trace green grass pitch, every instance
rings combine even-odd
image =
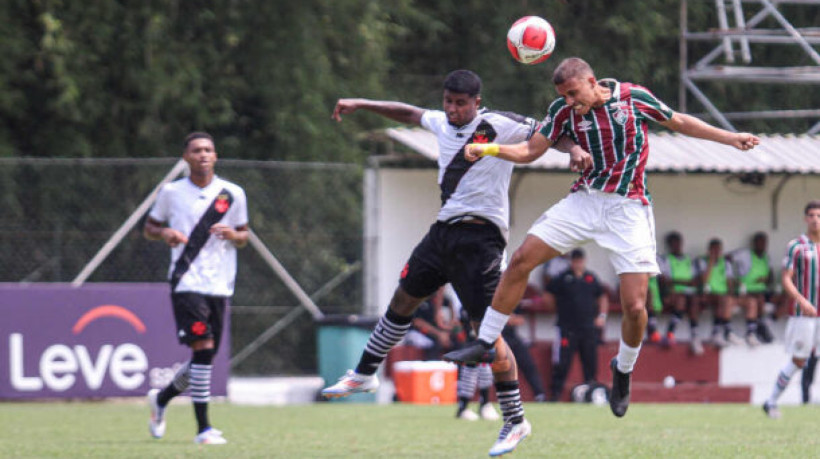
[[[213,425],[223,430],[230,444],[222,446],[193,445],[194,423],[191,405],[176,403],[169,407],[167,434],[162,440],[151,439],[147,431],[147,409],[143,404],[111,402],[61,403],[5,403],[0,406],[0,458],[78,457],[123,458],[175,458],[180,457],[261,458],[477,458],[485,457],[501,425],[496,422],[455,420],[453,406],[380,405],[339,403],[278,407],[253,407],[216,403],[210,408]],[[606,407],[571,404],[525,404],[525,409],[534,431],[509,458],[593,458],[608,457],[631,458],[816,457],[820,448],[818,432],[819,406],[784,407],[782,420],[766,419],[760,407],[747,405],[671,405],[633,404],[625,418],[615,419]]]

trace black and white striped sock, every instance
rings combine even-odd
[[[467,366],[465,365],[461,367],[457,384],[457,394],[459,399],[464,399],[471,400],[475,392],[478,380],[478,367],[474,366]]]
[[[388,308],[384,316],[380,318],[379,322],[371,334],[355,371],[360,374],[369,375],[373,375],[390,350],[404,338],[410,328],[412,320],[412,316],[405,317],[397,314]]]
[[[502,381],[495,383],[496,393],[501,408],[504,424],[508,423],[517,424],[523,422],[524,416],[524,412],[520,397],[518,381]]]
[[[213,349],[194,351],[194,357],[190,366],[190,387],[191,395],[198,427],[200,433],[210,427],[207,410],[210,399],[210,388],[211,384]]]

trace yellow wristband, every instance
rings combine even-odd
[[[494,143],[489,143],[491,144],[485,144],[485,147],[482,149],[481,156],[497,156],[499,153],[499,145]]]

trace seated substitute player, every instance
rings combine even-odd
[[[464,149],[468,143],[498,141],[507,143],[526,141],[537,129],[537,121],[516,114],[480,109],[481,79],[469,70],[456,70],[445,78],[443,96],[443,111],[424,109],[403,103],[362,99],[339,99],[332,116],[341,121],[341,116],[363,109],[403,123],[420,125],[436,134],[440,152],[438,162],[442,205],[436,221],[413,251],[400,276],[399,284],[387,309],[372,333],[355,370],[350,370],[335,384],[322,390],[324,397],[342,397],[358,392],[375,391],[379,384],[375,373],[387,354],[407,333],[414,312],[423,299],[449,281],[474,323],[481,320],[498,282],[508,232],[509,208],[508,190],[513,164],[496,158],[477,163],[465,160]],[[492,367],[497,395],[500,401],[504,424],[489,454],[498,455],[512,451],[531,431],[530,423],[525,419],[518,386],[516,361],[505,342],[500,339],[496,344],[497,358]],[[589,155],[575,146],[570,153],[572,159]],[[573,143],[565,139],[568,150]]]
[[[723,253],[723,245],[721,239],[713,238],[708,243],[707,254],[696,259],[696,269],[701,284],[702,292],[700,303],[702,307],[713,307],[714,313],[712,336],[712,343],[719,348],[732,344],[740,344],[741,340],[731,329],[731,317],[737,302],[734,292],[734,274],[732,264]]]
[[[165,185],[160,191],[145,223],[144,236],[151,240],[161,240],[171,247],[171,263],[169,271],[172,302],[179,341],[192,349],[191,361],[181,367],[170,384],[162,390],[153,389],[147,394],[151,410],[150,431],[155,438],[161,438],[165,431],[165,408],[170,400],[190,387],[198,431],[194,441],[201,444],[223,444],[227,442],[220,431],[210,426],[208,415],[212,361],[219,347],[226,309],[234,290],[237,249],[246,245],[248,238],[248,219],[245,194],[242,188],[215,175],[214,171],[217,155],[212,137],[208,133],[194,132],[185,138],[183,158],[189,165],[190,176]]]
[[[580,58],[567,58],[559,64],[553,74],[553,82],[561,97],[551,104],[539,132],[527,142],[514,145],[476,144],[466,147],[466,159],[480,162],[499,158],[521,163],[529,163],[541,156],[551,144],[566,133],[595,159],[584,166],[569,195],[551,208],[535,223],[505,271],[479,329],[479,343],[445,354],[445,358],[454,361],[478,360],[495,343],[510,314],[519,302],[526,287],[529,274],[535,267],[590,240],[607,250],[620,280],[621,304],[623,309],[622,336],[618,355],[609,363],[614,376],[610,407],[615,416],[623,416],[628,408],[632,370],[638,356],[647,321],[645,305],[649,277],[658,274],[652,207],[646,188],[645,169],[649,151],[647,122],[651,120],[677,132],[730,145],[742,150],[752,149],[760,140],[751,134],[731,132],[711,126],[691,116],[674,112],[646,89],[638,85],[612,80],[597,80],[591,67]]]
[[[453,310],[455,309],[444,296],[443,287],[421,303],[414,313],[411,327],[404,340],[405,344],[421,349],[423,353],[423,360],[440,360],[442,353],[453,349],[455,335],[453,325],[442,319],[443,315],[442,308],[447,307]]]
[[[676,230],[666,235],[667,255],[659,257],[660,276],[666,289],[665,300],[672,310],[672,314],[664,341],[668,345],[673,345],[676,341],[675,337],[676,327],[683,317],[684,313],[688,311],[691,338],[690,349],[694,355],[702,355],[704,351],[701,339],[698,334],[698,324],[700,309],[696,294],[698,282],[694,264],[690,257],[683,253],[683,237]]]
[[[761,342],[768,343],[773,341],[772,333],[765,320],[766,314],[765,307],[767,300],[772,294],[773,273],[767,252],[768,238],[765,232],[756,232],[752,237],[750,247],[734,251],[730,254],[733,266],[738,283],[738,300],[742,307],[748,311],[754,311],[756,315],[756,320],[747,320],[746,339],[750,346],[755,346]]]
[[[788,243],[781,278],[784,292],[791,301],[790,307],[791,315],[788,320],[785,337],[786,350],[793,357],[780,371],[771,394],[763,406],[765,413],[771,418],[779,418],[781,414],[777,405],[777,401],[796,372],[803,368],[813,349],[820,347],[820,320],[817,316],[817,311],[820,304],[820,199],[807,203],[804,212],[804,220],[807,226],[806,233]]]

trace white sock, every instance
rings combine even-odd
[[[502,314],[491,307],[488,307],[479,329],[478,339],[491,344],[497,340],[506,324],[509,318],[509,315]]]
[[[623,373],[628,373],[632,372],[635,363],[639,354],[641,346],[640,344],[636,347],[631,347],[621,339],[617,359],[617,366],[619,371]]]
[[[768,400],[770,405],[776,405],[778,399],[789,383],[792,377],[800,368],[795,365],[793,361],[790,360],[780,371],[774,386],[773,391]]]

